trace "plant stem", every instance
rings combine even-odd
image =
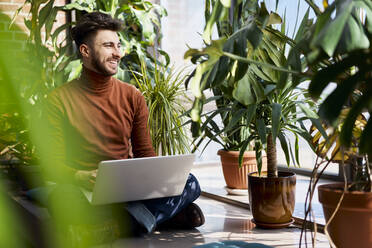
[[[267,139],[267,165],[268,177],[278,177],[277,162],[276,146],[275,145],[273,141],[272,133],[270,132]]]
[[[322,13],[317,5],[311,0],[305,0],[307,3],[313,10],[317,16],[321,15],[321,13]]]
[[[295,74],[301,74],[301,72],[291,70],[279,67],[269,64],[260,62],[246,58],[240,56],[227,52],[223,52],[223,55],[235,60],[246,63],[250,63],[265,67],[271,68],[271,69],[284,72]]]

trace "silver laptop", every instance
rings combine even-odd
[[[118,160],[103,161],[98,165],[98,169],[96,181],[93,192],[82,190],[91,204],[96,205],[134,201],[180,195],[183,190],[195,158],[193,153],[188,155],[180,155],[152,157]]]

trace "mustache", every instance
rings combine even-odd
[[[117,57],[112,57],[106,60],[111,61],[117,61],[119,63],[121,59],[119,58],[121,57],[115,58]]]

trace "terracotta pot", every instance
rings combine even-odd
[[[351,192],[346,192],[339,209],[329,226],[328,230],[333,241],[338,248],[349,247],[368,248],[372,248],[372,192],[360,192],[355,191]],[[327,184],[318,186],[319,202],[322,203],[324,215],[327,223],[335,209],[342,194],[344,185],[339,183]]]
[[[295,202],[296,175],[292,172],[278,172],[278,178],[267,178],[267,172],[262,172],[261,177],[258,176],[258,173],[250,173],[248,176],[248,188],[250,207],[255,222],[266,226],[270,228],[270,225],[265,224],[275,224],[271,228],[284,227],[288,225],[293,221],[292,216],[294,210]]]
[[[248,151],[244,153],[242,166],[243,167],[239,168],[239,160],[238,162],[239,155],[239,151],[227,151],[220,149],[217,154],[221,156],[220,157],[224,176],[227,187],[234,189],[248,189],[247,178],[247,174],[253,172],[257,172],[257,166],[255,152],[253,151]],[[266,156],[263,156],[263,168],[266,168]]]

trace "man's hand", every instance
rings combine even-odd
[[[97,173],[97,169],[88,171],[82,170],[78,170],[75,174],[75,179],[79,185],[83,187],[88,190],[92,191],[96,180]]]

